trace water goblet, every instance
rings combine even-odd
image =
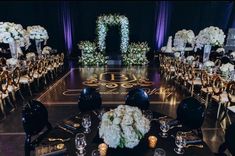
[[[175,150],[174,151],[178,154],[184,154],[184,149],[183,149],[186,145],[186,137],[185,133],[184,133],[180,131],[178,132],[177,133],[175,139],[175,143],[177,147],[173,149]]]
[[[167,132],[169,131],[170,127],[169,123],[168,125],[168,120],[166,119],[162,119],[158,122],[160,122],[160,128],[162,132],[161,131],[160,136],[163,138],[167,138],[168,136]]]
[[[77,150],[78,150],[77,155],[82,156],[86,154],[85,148],[87,144],[86,141],[85,135],[82,133],[77,133],[75,137],[75,146]]]
[[[94,156],[100,156],[100,154],[99,150],[95,149],[96,150],[93,150],[91,155]]]
[[[83,116],[82,121],[82,125],[85,129],[84,133],[90,133],[91,132],[90,128],[91,124],[91,120],[90,115],[87,114]]]
[[[151,121],[153,117],[153,114],[151,110],[144,110],[143,113],[145,117]]]
[[[160,148],[156,148],[154,154],[154,156],[166,156],[166,153],[164,149]]]

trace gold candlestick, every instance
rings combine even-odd
[[[150,148],[155,148],[157,143],[157,137],[153,136],[150,136],[148,137],[149,145]]]
[[[103,143],[99,145],[98,148],[101,156],[106,156],[108,147],[105,143]]]

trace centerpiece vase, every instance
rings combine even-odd
[[[36,49],[39,57],[40,56],[42,55],[41,42],[40,40],[35,40]]]
[[[204,46],[203,58],[203,62],[205,62],[209,60],[209,58],[211,51],[211,45],[207,44]]]
[[[18,59],[17,46],[16,42],[12,41],[14,42],[10,42],[9,45],[10,50],[11,54],[11,57],[17,59]]]

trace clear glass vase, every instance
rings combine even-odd
[[[42,55],[41,42],[43,42],[39,40],[35,40],[36,49],[39,57],[40,56]]]
[[[11,57],[17,59],[18,59],[17,45],[16,42],[12,41],[14,42],[10,42],[9,45],[10,50],[11,54]]]
[[[210,53],[211,51],[211,45],[207,44],[204,46],[203,58],[203,62],[205,62],[209,60]]]

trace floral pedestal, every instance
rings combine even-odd
[[[40,56],[42,55],[41,41],[39,40],[35,40],[36,49],[39,57]]]
[[[203,62],[205,62],[209,60],[209,58],[211,50],[211,45],[208,44],[204,46],[203,58]]]
[[[18,45],[14,42],[10,42],[9,45],[10,50],[12,58],[18,59],[17,46]]]

